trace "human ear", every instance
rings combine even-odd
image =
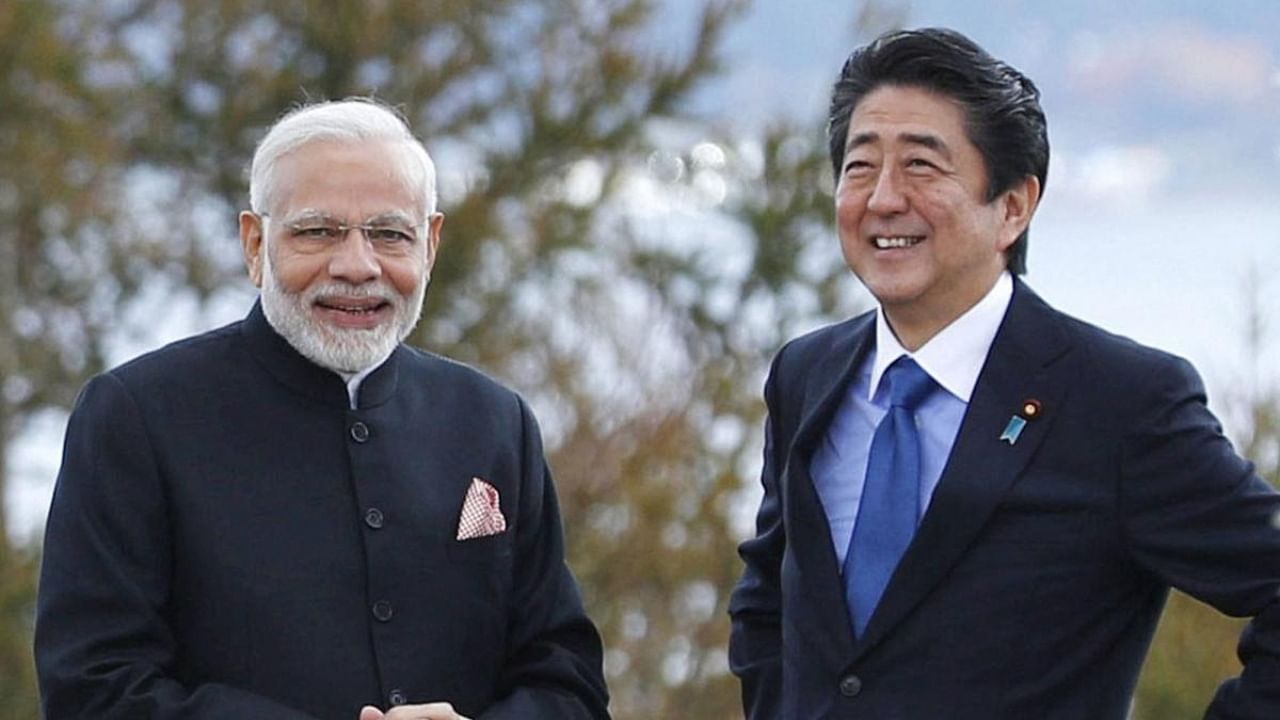
[[[263,272],[262,254],[265,250],[264,245],[264,223],[259,215],[250,211],[244,211],[239,214],[239,233],[245,265],[251,280],[255,286],[261,288],[262,284]]]
[[[444,223],[445,215],[441,212],[434,212],[429,217],[427,221],[427,236],[426,240],[427,266],[429,270],[434,264],[442,237],[441,231]]]
[[[1038,205],[1041,189],[1039,179],[1028,174],[999,197],[1001,216],[1000,251],[1007,251],[1027,228]]]

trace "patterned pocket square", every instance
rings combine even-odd
[[[500,500],[498,490],[487,482],[474,476],[464,501],[457,531],[457,540],[465,540],[490,536],[506,532],[506,520],[500,508]]]

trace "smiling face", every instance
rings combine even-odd
[[[304,145],[280,158],[275,171],[275,186],[281,189],[266,218],[249,212],[240,215],[240,235],[251,278],[262,290],[263,311],[274,328],[302,354],[320,365],[341,372],[357,372],[383,360],[409,333],[418,320],[444,217],[438,212],[424,218],[425,201],[400,170],[407,156],[401,143],[377,141],[354,143],[318,141]],[[370,230],[351,228],[357,225],[375,228]]]
[[[915,349],[978,302],[988,292],[1005,266],[1005,253],[1028,223],[1038,197],[1038,182],[1030,176],[991,201],[986,200],[987,169],[978,148],[967,138],[963,108],[945,96],[917,87],[886,85],[869,92],[852,111],[835,201],[837,226],[845,261],[883,307],[892,328],[906,348]]]

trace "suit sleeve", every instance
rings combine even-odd
[[[174,679],[177,646],[166,617],[169,600],[172,557],[163,483],[143,420],[128,390],[112,374],[94,378],[81,393],[69,422],[62,461],[47,525],[38,597],[34,647],[44,715],[48,720],[83,718],[95,720],[253,718],[264,720],[315,720],[307,715],[248,692],[218,683],[186,686]]]
[[[1201,381],[1187,362],[1175,359],[1145,406],[1150,409],[1137,421],[1124,446],[1121,494],[1128,538],[1134,559],[1168,583],[1234,617],[1251,617],[1239,645],[1243,673],[1221,686],[1205,716],[1217,720],[1261,720],[1280,717],[1280,527],[1280,497],[1231,446],[1207,407]]]
[[[602,669],[602,643],[594,625],[586,615],[576,582],[565,562],[563,533],[555,488],[543,454],[539,429],[531,412],[523,402],[518,400],[523,444],[524,485],[518,510],[514,585],[508,612],[508,639],[507,660],[499,681],[499,701],[482,713],[479,720],[608,720],[608,700]]]
[[[781,716],[782,668],[781,625],[781,565],[786,546],[786,533],[783,518],[779,476],[785,464],[785,447],[790,443],[788,434],[779,432],[781,409],[778,401],[781,352],[766,383],[765,395],[768,417],[766,421],[764,454],[761,481],[764,493],[756,520],[756,536],[740,544],[739,553],[745,564],[744,571],[730,598],[731,632],[729,650],[731,671],[741,679],[743,707],[747,720],[778,720]]]

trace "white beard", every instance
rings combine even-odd
[[[263,281],[261,293],[262,308],[269,323],[298,352],[316,364],[339,373],[353,374],[382,363],[410,333],[420,317],[429,278],[425,274],[410,296],[402,296],[384,280],[362,285],[334,281],[318,284],[299,292],[290,292],[280,284],[272,269],[269,249],[263,246]],[[390,320],[372,328],[362,329],[339,328],[316,321],[311,311],[316,299],[328,295],[340,295],[348,297],[374,297],[388,302],[394,311]]]

